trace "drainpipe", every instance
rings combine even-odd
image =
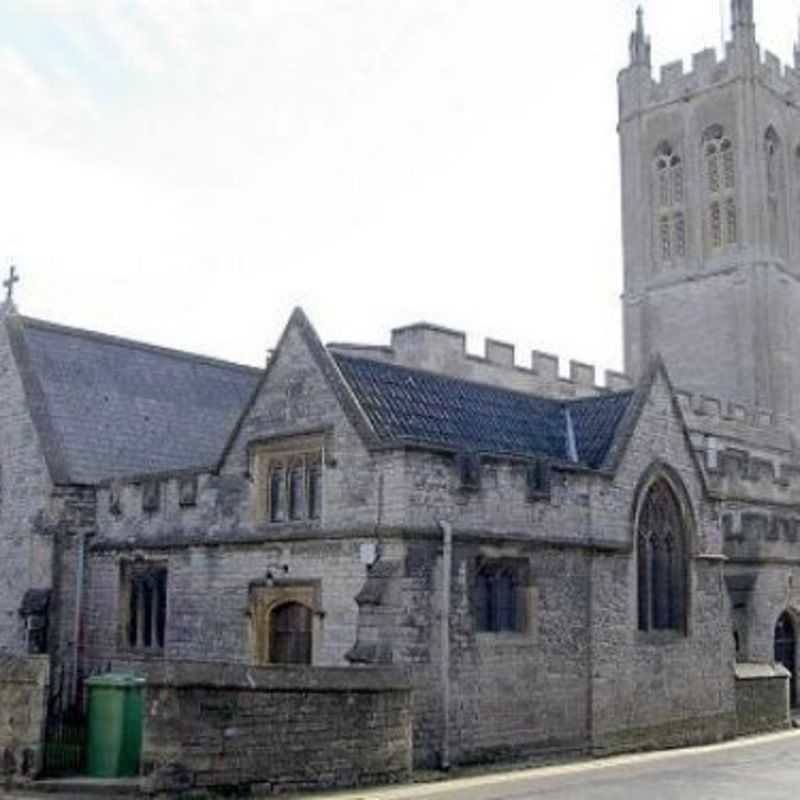
[[[443,726],[440,761],[442,770],[450,770],[450,698],[451,693],[450,678],[450,643],[449,620],[452,573],[453,534],[450,523],[439,521],[439,525],[443,536],[443,571],[441,613],[441,667]]]
[[[76,591],[74,629],[73,660],[73,700],[77,701],[78,689],[79,651],[80,641],[84,575],[85,569],[85,545],[86,539],[85,534],[80,534],[77,538]]]

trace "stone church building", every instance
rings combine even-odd
[[[488,339],[483,357],[467,353],[464,334],[426,323],[394,330],[387,345],[323,344],[301,310],[294,312],[265,370],[254,369],[27,318],[6,302],[0,334],[0,649],[10,654],[45,653],[66,690],[103,665],[149,668],[163,664],[341,667],[359,673],[391,665],[410,684],[414,764],[437,765],[565,751],[597,753],[709,741],[787,724],[797,696],[797,636],[800,619],[800,225],[800,49],[791,69],[757,46],[752,0],[732,0],[733,32],[721,61],[713,49],[694,55],[690,72],[678,61],[654,76],[642,12],[630,41],[630,63],[619,75],[626,376],[609,372],[598,386],[593,367],[573,361],[565,378],[555,357],[537,352],[521,367],[512,345]]]

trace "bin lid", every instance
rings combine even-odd
[[[87,680],[87,686],[92,687],[115,688],[137,688],[142,686],[146,683],[146,679],[132,674],[124,673],[108,673],[106,674],[93,676]]]

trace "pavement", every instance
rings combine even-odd
[[[795,800],[800,796],[800,732],[794,731],[706,747],[612,758],[560,766],[502,773],[413,786],[329,794],[304,795],[305,800],[524,800],[530,799],[557,800],[693,800]]]
[[[531,769],[507,771],[406,786],[295,796],[304,800],[529,800],[731,800],[796,800],[800,795],[800,730],[702,747],[626,756]],[[7,792],[0,791],[0,799],[10,800],[81,800],[90,796],[88,791],[57,795],[37,791]],[[94,788],[91,796],[111,798],[120,795],[99,793]]]

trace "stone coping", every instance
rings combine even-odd
[[[48,655],[31,655],[21,656],[5,652],[0,652],[0,681],[6,684],[12,683],[29,684],[44,684],[48,681],[50,660]]]
[[[786,679],[791,677],[790,673],[783,665],[767,663],[743,662],[738,662],[735,666],[735,676],[737,680],[782,679]]]
[[[318,667],[282,665],[263,667],[231,663],[194,661],[140,661],[125,659],[114,667],[145,677],[149,688],[174,688],[178,689],[209,688],[234,691],[315,692],[365,692],[369,693],[410,691],[412,687],[406,671],[390,667]]]

